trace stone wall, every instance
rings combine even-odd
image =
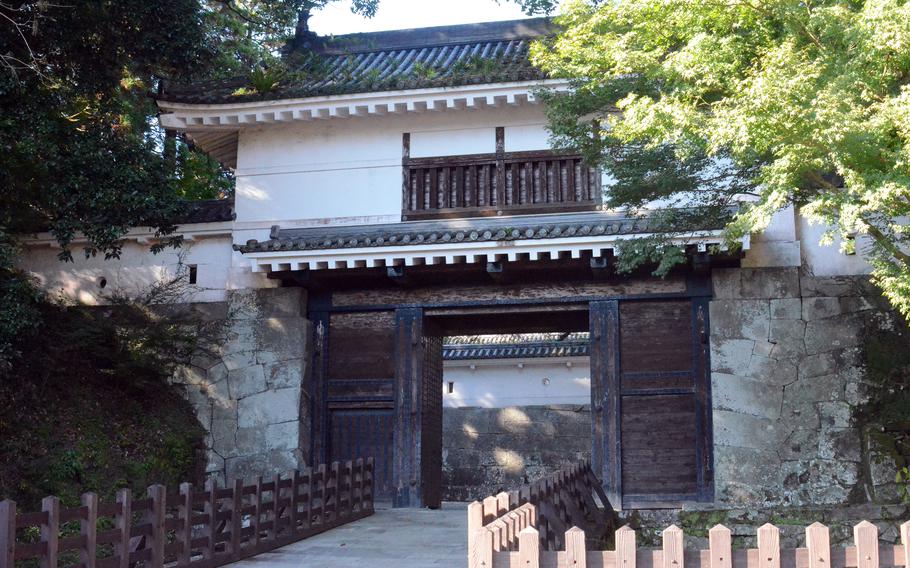
[[[549,405],[496,408],[463,407],[459,408],[443,408],[443,499],[451,501],[468,501],[478,499],[534,481],[552,472],[591,457],[591,414],[589,405]]]
[[[818,278],[801,272],[796,268],[714,270],[714,299],[710,307],[714,450],[716,499],[714,507],[758,507],[824,505],[838,506],[875,500],[876,495],[887,496],[894,474],[887,463],[877,464],[852,416],[866,397],[863,342],[869,330],[893,328],[897,320],[864,277]]]
[[[210,319],[222,319],[225,323],[224,343],[214,353],[196,358],[193,366],[182,369],[175,380],[186,385],[187,396],[196,409],[200,421],[207,430],[206,443],[208,458],[206,474],[221,480],[272,473],[302,466],[307,450],[308,399],[303,387],[308,324],[306,318],[306,291],[299,287],[233,291],[226,302],[195,305],[196,312]]]

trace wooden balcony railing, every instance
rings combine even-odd
[[[402,220],[410,220],[583,211],[596,210],[602,203],[600,170],[585,165],[579,154],[562,154],[551,151],[533,151],[422,158],[407,158],[404,163],[403,204]]]

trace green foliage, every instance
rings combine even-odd
[[[185,298],[185,275],[178,273],[144,291],[138,297],[110,296],[106,307],[74,305],[42,298],[34,303],[40,321],[35,333],[15,339],[10,364],[0,372],[0,398],[8,405],[0,421],[0,452],[5,456],[0,468],[0,493],[34,509],[43,495],[56,494],[68,505],[75,505],[81,492],[96,491],[111,498],[117,488],[130,487],[140,492],[147,484],[162,482],[171,485],[196,478],[203,431],[186,399],[169,381],[177,366],[187,364],[194,355],[209,351],[223,338],[223,324],[200,321],[175,309],[164,310],[160,305]]]
[[[635,0],[620,2],[575,0],[566,4],[559,20],[565,29],[556,39],[538,43],[531,52],[534,61],[552,76],[573,80],[573,93],[549,94],[554,135],[564,143],[586,147],[592,159],[616,167],[615,149],[628,146],[634,150],[621,157],[619,166],[632,165],[644,182],[621,187],[614,202],[634,205],[655,197],[694,197],[697,205],[742,202],[742,208],[727,227],[730,240],[766,228],[774,212],[794,203],[810,220],[830,227],[825,240],[857,234],[869,236],[864,250],[874,266],[873,278],[898,310],[910,317],[910,236],[903,220],[910,211],[910,4],[895,0],[797,2],[693,2],[686,0]]]

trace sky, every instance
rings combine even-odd
[[[500,0],[499,4],[494,0],[380,0],[376,17],[369,19],[350,13],[351,0],[343,0],[332,4],[313,14],[309,22],[310,29],[320,35],[339,34],[446,25],[526,18],[517,5],[507,0]]]

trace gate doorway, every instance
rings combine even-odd
[[[344,460],[367,454],[376,457],[376,496],[390,499],[395,507],[438,507],[442,497],[442,445],[443,337],[459,335],[552,332],[588,332],[591,388],[591,460],[615,508],[678,506],[681,502],[713,499],[708,344],[709,281],[705,276],[684,275],[662,281],[625,279],[602,282],[532,282],[520,285],[487,284],[460,286],[444,284],[311,293],[309,317],[314,327],[310,375],[312,460]]]

